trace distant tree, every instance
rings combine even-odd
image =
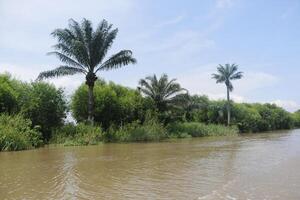
[[[109,24],[105,19],[100,23],[94,32],[90,20],[83,19],[82,24],[80,24],[72,19],[69,22],[69,28],[61,29],[57,29],[52,32],[53,36],[58,39],[58,43],[54,47],[55,51],[48,53],[51,55],[55,55],[65,64],[52,70],[46,71],[39,74],[38,79],[39,80],[47,78],[78,74],[84,74],[86,79],[86,84],[88,87],[88,120],[92,125],[94,122],[94,97],[93,93],[95,81],[97,80],[96,74],[98,71],[115,69],[132,63],[132,64],[136,63],[136,59],[132,57],[132,52],[129,50],[123,50],[113,55],[104,62],[104,59],[113,42],[117,35],[118,29],[112,29],[112,24]]]
[[[227,90],[227,125],[230,125],[230,92],[234,91],[233,90],[232,80],[241,79],[243,76],[243,72],[239,72],[238,69],[238,65],[234,64],[225,64],[225,66],[219,65],[217,68],[217,73],[212,74],[212,78],[216,80],[216,83],[225,83]]]
[[[138,87],[139,92],[140,91],[146,96],[153,100],[157,109],[159,112],[163,112],[167,110],[168,106],[174,106],[180,100],[179,98],[182,93],[186,90],[180,86],[180,84],[176,82],[176,79],[168,80],[168,75],[164,74],[158,79],[155,75],[146,77],[145,79],[141,79],[139,83],[140,87]]]

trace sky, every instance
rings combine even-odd
[[[57,42],[50,34],[54,29],[67,27],[70,18],[80,21],[84,18],[91,20],[95,28],[101,20],[105,19],[119,29],[118,35],[107,56],[113,54],[122,49],[131,49],[138,63],[112,71],[98,73],[99,77],[133,88],[137,87],[139,79],[155,74],[160,75],[164,73],[168,74],[170,78],[176,78],[178,82],[192,94],[207,95],[213,99],[220,99],[225,98],[225,85],[217,84],[211,78],[211,74],[215,72],[218,64],[235,63],[239,65],[239,69],[244,72],[244,79],[234,81],[234,90],[231,97],[237,102],[249,102],[274,103],[290,111],[300,110],[300,85],[298,81],[300,73],[300,64],[298,60],[300,56],[300,0],[185,0],[46,0],[0,0],[0,72],[9,72],[15,77],[27,81],[34,81],[41,71],[52,69],[60,65],[59,60],[53,56],[47,56],[46,53],[52,51],[52,46]],[[78,86],[84,82],[84,77],[80,75],[53,79],[48,81],[59,87],[63,87],[69,97]]]

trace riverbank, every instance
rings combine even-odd
[[[142,124],[134,123],[129,124],[117,129],[113,127],[106,131],[104,131],[99,127],[95,127],[83,124],[74,125],[70,124],[59,129],[54,132],[52,140],[49,142],[52,144],[62,144],[66,146],[91,145],[102,143],[117,143],[140,142],[157,142],[166,140],[170,139],[183,138],[202,137],[215,136],[224,136],[237,135],[239,131],[236,126],[228,127],[221,125],[197,123],[193,122],[189,123],[176,123],[165,126],[155,121],[149,121],[141,125]]]

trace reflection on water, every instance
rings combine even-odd
[[[15,152],[0,152],[0,199],[147,199],[273,199],[300,199],[300,130],[233,137],[187,139],[161,143],[113,144],[107,144],[98,146],[80,147],[52,147],[29,151]]]

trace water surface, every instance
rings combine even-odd
[[[215,200],[222,199],[267,199],[283,199],[296,200],[300,199],[300,130],[294,130],[244,136],[209,138],[197,138],[158,143],[111,144],[83,147],[50,147],[27,151],[15,152],[0,152],[0,199],[113,199],[126,199],[130,200],[141,199],[211,199]]]

